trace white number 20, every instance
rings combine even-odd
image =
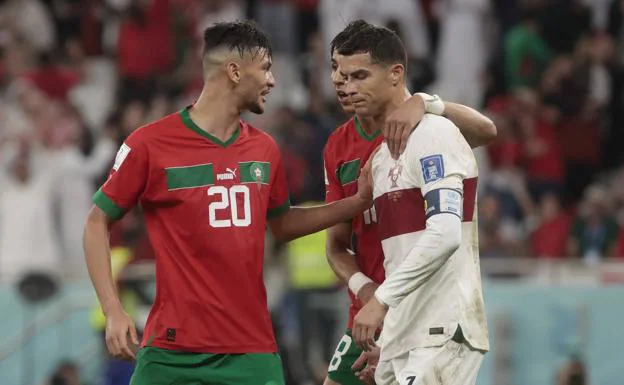
[[[207,191],[208,196],[219,196],[218,200],[214,201],[209,204],[209,222],[211,226],[215,228],[233,227],[248,227],[251,223],[251,216],[250,193],[249,188],[245,185],[235,185],[229,188],[222,186],[210,186]],[[216,214],[217,210],[223,210],[230,207],[230,219],[216,219]],[[237,194],[242,195],[243,209],[242,217],[238,211]]]

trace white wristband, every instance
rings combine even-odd
[[[371,279],[362,273],[361,272],[357,272],[350,277],[348,282],[348,286],[350,290],[353,294],[357,296],[362,287],[369,283],[374,283]]]
[[[444,101],[437,95],[431,95],[424,93],[416,93],[423,99],[425,108],[425,112],[441,116],[444,112],[445,108]]]

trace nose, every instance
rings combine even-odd
[[[357,94],[358,92],[358,90],[356,86],[353,82],[345,82],[345,86],[344,91],[347,95],[351,97]]]
[[[271,71],[269,71],[267,75],[267,83],[268,87],[273,88],[275,85],[275,79]]]
[[[336,85],[341,85],[345,83],[344,78],[345,77],[341,76],[340,72],[336,70],[334,70],[333,72],[332,70],[331,78],[332,82]]]

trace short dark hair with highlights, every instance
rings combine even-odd
[[[336,48],[339,54],[347,56],[363,53],[370,54],[372,63],[387,65],[400,64],[407,68],[407,52],[402,42],[396,33],[387,28],[371,25],[360,29],[354,33],[343,43]]]
[[[358,19],[353,21],[346,25],[344,29],[335,36],[330,43],[330,55],[332,55],[336,49],[347,41],[357,32],[364,28],[373,27],[373,25],[369,23],[362,19]]]
[[[267,35],[261,28],[251,21],[237,21],[235,22],[225,22],[217,23],[208,27],[204,31],[204,46],[203,53],[205,54],[218,47],[226,47],[232,51],[237,51],[242,57],[245,52],[251,53],[253,55],[257,54],[259,50],[264,49],[270,57],[272,54],[272,48]]]

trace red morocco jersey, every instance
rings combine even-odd
[[[357,180],[360,170],[366,163],[371,154],[383,140],[380,131],[368,136],[362,129],[358,118],[354,117],[334,131],[330,136],[325,147],[324,154],[326,193],[327,204],[356,194],[357,190]],[[351,248],[355,255],[358,265],[363,273],[380,285],[386,277],[383,266],[384,258],[377,227],[377,216],[373,205],[370,209],[352,218],[352,231]],[[362,306],[361,302],[349,291],[351,302],[349,314],[349,328],[353,327],[353,319]]]
[[[201,353],[260,353],[277,351],[267,304],[263,276],[264,241],[267,218],[283,214],[290,206],[287,185],[278,147],[269,135],[241,121],[239,130],[225,143],[198,128],[190,119],[188,108],[136,130],[120,148],[108,180],[94,196],[94,203],[110,217],[117,219],[138,202],[142,207],[150,239],[156,254],[156,297],[147,321],[142,344],[167,349]]]

